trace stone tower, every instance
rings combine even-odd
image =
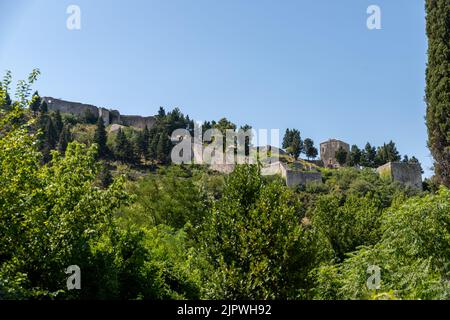
[[[320,143],[320,158],[322,161],[325,167],[336,168],[340,166],[336,159],[335,154],[337,150],[341,147],[348,153],[350,152],[350,145],[342,141],[335,139],[328,139],[330,140]]]

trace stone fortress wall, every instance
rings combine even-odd
[[[89,112],[97,117],[101,117],[106,125],[115,124],[130,126],[142,129],[146,126],[150,129],[156,124],[156,118],[152,116],[147,117],[131,115],[121,115],[119,111],[98,107],[93,105],[67,101],[50,97],[41,98],[47,103],[49,110],[72,114],[78,116],[82,116]],[[262,174],[267,175],[279,175],[285,179],[288,186],[293,187],[299,185],[304,185],[310,181],[322,182],[322,176],[320,172],[312,170],[308,171],[291,169],[284,163],[280,161],[269,161],[262,167]],[[391,162],[377,168],[377,172],[383,177],[392,179],[422,190],[422,184],[421,169],[419,164]],[[330,139],[320,144],[320,160],[316,163],[325,167],[338,168],[339,164],[336,160],[335,155],[336,151],[341,147],[349,153],[350,149],[349,144],[337,139]],[[231,164],[215,164],[210,166],[211,169],[228,174],[234,170],[235,165]],[[261,147],[260,152],[268,151]]]
[[[380,177],[394,180],[406,185],[422,190],[422,179],[421,168],[419,164],[415,163],[389,162],[377,168],[377,172],[382,176]]]
[[[82,116],[89,112],[97,117],[101,117],[104,121],[105,125],[116,124],[131,126],[142,129],[147,126],[149,129],[155,125],[156,119],[152,116],[145,117],[141,116],[127,115],[121,115],[119,111],[98,107],[92,105],[67,101],[50,97],[44,97],[42,98],[47,104],[49,110],[55,111],[59,110],[62,113],[69,113],[78,116]]]

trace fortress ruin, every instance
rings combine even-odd
[[[154,126],[156,121],[155,117],[151,116],[146,117],[130,115],[121,115],[119,111],[104,108],[82,103],[67,101],[50,97],[45,97],[41,98],[47,103],[49,110],[56,111],[63,113],[68,113],[77,116],[82,116],[89,113],[97,117],[101,117],[106,125],[113,124],[117,124],[134,127],[142,129],[146,126],[150,129]]]

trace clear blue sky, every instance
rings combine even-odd
[[[124,114],[153,115],[160,105],[170,109],[176,106],[196,120],[208,120],[226,117],[240,125],[246,123],[256,128],[299,128],[303,138],[312,137],[316,144],[329,138],[337,138],[362,147],[368,140],[376,146],[394,139],[401,154],[417,155],[428,175],[432,161],[426,143],[427,136],[424,121],[424,76],[426,61],[426,44],[424,13],[424,1],[416,0],[281,0],[162,0],[154,1],[58,0],[14,1],[0,0],[0,70],[12,70],[15,80],[24,78],[33,68],[40,67],[42,74],[36,86],[40,94],[117,109]],[[66,7],[76,3],[81,9],[81,30],[69,31],[66,27]],[[373,3],[381,7],[382,30],[367,30],[367,7]]]

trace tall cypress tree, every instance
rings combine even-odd
[[[64,125],[62,119],[61,114],[59,110],[57,110],[54,115],[53,118],[54,125],[58,136],[59,137],[62,131]]]
[[[120,128],[117,133],[116,139],[115,152],[115,156],[118,160],[123,161],[121,162],[126,161],[127,156],[126,154],[128,147],[129,143],[124,133]]]
[[[94,141],[98,146],[98,155],[101,159],[102,158],[106,157],[108,153],[107,142],[107,135],[103,119],[103,118],[98,116],[96,129],[94,135]]]
[[[67,125],[64,125],[61,131],[61,133],[59,137],[57,149],[62,153],[64,153],[66,150],[67,146],[71,139],[70,131]]]
[[[160,133],[157,145],[156,152],[156,157],[158,161],[164,164],[168,163],[170,158],[170,150],[171,152],[170,145],[171,143],[166,131],[164,131]]]
[[[55,149],[58,140],[56,130],[53,123],[52,118],[47,115],[43,115],[39,121],[39,125],[42,133],[40,136],[40,150],[43,156],[43,162],[46,163],[51,160],[51,153],[50,151]]]
[[[448,0],[426,0],[426,8],[427,16],[426,30],[428,38],[428,61],[426,73],[426,101],[427,105],[426,116],[426,122],[428,130],[428,144],[435,161],[434,166],[436,176],[438,180],[448,187],[450,187],[450,4]]]

